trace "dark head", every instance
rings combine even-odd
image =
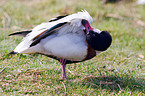
[[[95,50],[99,51],[103,51],[107,50],[107,47],[108,49],[111,44],[112,40],[111,34],[110,36],[109,32],[105,31],[99,31],[101,30],[91,28],[91,27],[88,21],[86,20],[82,20],[82,25],[85,27],[86,31],[86,39],[88,44]]]

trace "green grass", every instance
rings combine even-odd
[[[76,0],[68,0],[70,1],[62,0],[0,0],[0,53],[0,70],[2,70],[6,65],[6,69],[0,74],[0,95],[8,96],[13,95],[77,95],[75,96],[82,95],[97,95],[106,96],[111,95],[119,96],[117,95],[126,96],[141,96],[145,95],[145,57],[145,24],[138,23],[140,22],[145,23],[145,6],[139,6],[134,3],[136,2],[130,2],[128,3],[124,2],[113,4],[102,5],[101,0],[79,0],[79,2]],[[106,51],[100,54],[93,59],[75,64],[67,65],[67,72],[68,80],[61,80],[61,64],[57,61],[42,55],[24,55],[20,54],[12,56],[6,55],[13,50],[18,44],[22,39],[22,37],[8,37],[8,33],[9,34],[16,31],[25,30],[29,30],[42,22],[46,22],[55,17],[59,15],[72,14],[81,10],[82,9],[86,9],[90,13],[94,20],[92,26],[101,30],[105,30],[109,31],[113,38],[112,46]]]

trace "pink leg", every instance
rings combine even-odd
[[[66,72],[66,59],[60,59],[60,61],[62,65],[62,77],[63,79],[67,79]]]

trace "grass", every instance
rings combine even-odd
[[[114,4],[110,4],[102,5],[101,0],[79,0],[79,2],[76,0],[71,0],[69,1],[63,0],[5,0],[0,0],[0,38],[0,70],[2,70],[6,65],[6,69],[0,74],[0,95],[10,96],[11,95],[77,95],[97,95],[106,96],[110,95],[119,96],[117,95],[126,96],[141,96],[145,95],[145,42],[145,11],[145,6],[140,6],[135,4],[135,2],[123,2]],[[61,76],[61,64],[57,61],[42,55],[24,55],[20,54],[12,56],[6,55],[13,50],[18,44],[22,39],[22,37],[8,37],[8,33],[9,34],[16,31],[25,30],[29,30],[42,22],[46,22],[52,18],[59,15],[72,14],[81,10],[82,9],[86,9],[90,13],[94,20],[92,26],[101,30],[105,30],[109,31],[113,38],[112,46],[106,51],[100,54],[93,59],[75,64],[67,65],[67,70],[68,80],[60,80]]]

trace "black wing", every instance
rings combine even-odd
[[[49,22],[51,22],[56,21],[65,17],[69,15],[64,15],[66,16],[59,16],[55,18],[50,20]]]
[[[17,32],[7,35],[10,36],[17,35],[25,37],[28,33],[33,32],[31,31],[20,31],[22,32]]]

